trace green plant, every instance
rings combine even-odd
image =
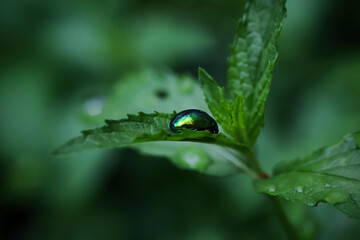
[[[55,155],[96,148],[113,148],[127,146],[133,147],[144,153],[165,156],[181,168],[195,170],[208,175],[223,176],[244,172],[254,179],[254,188],[259,192],[269,196],[289,238],[296,239],[301,237],[290,221],[280,202],[278,197],[293,201],[297,200],[314,207],[320,202],[328,203],[352,217],[360,217],[360,178],[358,173],[360,162],[360,132],[348,135],[338,144],[321,149],[292,161],[280,162],[274,169],[273,175],[269,177],[261,168],[255,154],[254,145],[260,132],[264,125],[264,116],[266,101],[270,88],[273,68],[278,54],[277,42],[286,13],[284,0],[250,0],[246,3],[244,13],[237,26],[235,38],[228,61],[228,87],[230,98],[226,97],[225,89],[219,86],[209,74],[200,68],[198,76],[208,108],[225,133],[213,134],[206,131],[185,131],[181,133],[171,133],[168,125],[176,113],[140,113],[121,120],[106,120],[106,125],[100,128],[83,131],[81,136],[71,140],[56,150]],[[176,101],[166,100],[167,108],[174,106],[182,110],[178,99],[186,99],[196,103],[199,98],[198,85],[188,76],[176,76],[168,72],[143,71],[135,77],[131,76],[127,86],[134,83],[129,82],[139,80],[133,88],[141,88],[155,91],[165,83],[172,87],[168,90],[176,95]],[[144,102],[148,101],[139,94],[133,98],[129,95],[124,99],[130,101],[139,98]],[[157,78],[163,82],[156,86],[150,84],[149,78]],[[117,92],[110,101],[116,102],[119,96]],[[105,111],[114,111],[114,107],[108,107]]]

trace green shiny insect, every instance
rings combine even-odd
[[[183,129],[188,129],[198,131],[204,131],[206,130],[212,133],[218,134],[217,133],[219,132],[218,127],[218,126],[215,120],[205,112],[200,110],[194,109],[191,109],[180,112],[174,116],[170,123],[170,129],[172,133],[179,133],[183,131]]]

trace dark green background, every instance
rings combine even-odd
[[[203,67],[222,85],[226,84],[226,58],[229,53],[228,46],[232,41],[236,22],[242,11],[242,1],[223,0],[183,1],[108,0],[94,1],[3,0],[0,4],[0,104],[1,108],[0,155],[0,239],[178,239],[201,240],[240,239],[281,239],[285,237],[266,199],[254,192],[248,177],[242,175],[224,178],[212,178],[193,172],[179,170],[163,158],[142,156],[131,149],[87,152],[63,158],[52,158],[51,151],[68,139],[78,135],[80,130],[93,126],[86,119],[86,103],[90,98],[104,99],[116,81],[120,81],[123,75],[147,67],[162,68],[166,66],[178,73],[196,74],[199,66]],[[347,133],[360,130],[360,81],[359,2],[328,0],[289,0],[287,17],[279,43],[280,54],[276,67],[266,115],[266,126],[258,141],[259,158],[267,171],[278,161],[307,153],[321,146],[334,143]],[[302,204],[289,204],[290,215],[306,236],[314,236],[318,239],[358,239],[360,222],[346,217],[328,206],[321,204],[316,208],[304,208]],[[131,104],[124,102],[118,106]]]

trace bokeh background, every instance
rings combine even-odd
[[[226,62],[236,23],[242,11],[243,2],[232,0],[214,1],[115,0],[93,1],[3,0],[0,4],[0,104],[1,108],[0,159],[0,239],[173,239],[206,240],[239,239],[285,239],[284,235],[266,199],[254,192],[249,178],[242,175],[223,178],[214,178],[190,171],[180,170],[164,158],[145,156],[132,149],[91,151],[60,158],[51,156],[52,150],[84,129],[101,125],[105,118],[122,118],[127,113],[148,112],[178,108],[181,101],[186,101],[167,92],[166,82],[157,90],[148,86],[157,83],[156,70],[196,77],[198,66],[204,67],[222,86],[226,84]],[[337,142],[344,134],[360,130],[360,79],[359,2],[328,0],[287,0],[288,14],[279,43],[280,51],[266,112],[266,126],[261,134],[257,146],[260,160],[268,172],[276,162],[307,153],[321,146]],[[297,203],[285,204],[304,237],[320,239],[358,239],[360,232],[360,222],[346,217],[328,206],[321,204],[316,208],[309,208]],[[111,106],[105,104],[115,95]]]

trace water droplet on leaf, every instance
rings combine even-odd
[[[93,116],[94,116],[98,115],[102,113],[104,101],[102,98],[98,97],[94,97],[89,99],[85,102],[84,106],[88,115]]]
[[[276,191],[276,187],[270,187],[268,191],[270,193],[274,193]]]

